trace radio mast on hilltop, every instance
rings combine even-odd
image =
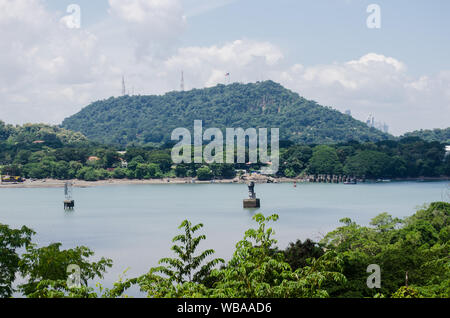
[[[122,78],[122,96],[125,96],[126,94],[126,90],[125,79],[123,75]]]
[[[180,87],[181,91],[184,91],[185,89],[184,75],[184,71],[182,71],[181,74],[181,82]]]

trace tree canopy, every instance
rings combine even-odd
[[[81,132],[92,140],[103,143],[125,146],[133,143],[142,145],[169,142],[172,131],[180,126],[192,130],[194,120],[203,120],[204,128],[218,128],[223,130],[227,128],[280,128],[281,139],[308,144],[328,144],[356,140],[361,142],[385,140],[393,137],[374,128],[370,128],[364,123],[329,107],[324,107],[313,101],[308,100],[272,81],[243,84],[219,85],[211,88],[199,89],[183,92],[171,92],[161,96],[126,96],[94,102],[76,114],[64,120],[61,127]]]

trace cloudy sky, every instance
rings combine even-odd
[[[450,0],[400,0],[394,1],[332,0],[96,0],[0,0],[0,120],[14,124],[37,122],[57,124],[93,101],[120,95],[123,74],[130,94],[160,94],[180,88],[180,72],[184,71],[186,89],[207,87],[228,81],[245,82],[272,79],[308,98],[341,111],[350,109],[355,118],[364,120],[372,113],[379,122],[386,122],[390,127],[390,132],[397,135],[414,129],[443,128],[450,125]],[[367,7],[374,2],[381,10],[381,28],[367,28]],[[66,12],[71,3],[80,7],[81,25],[77,29],[76,11]],[[229,71],[230,79],[224,77]]]

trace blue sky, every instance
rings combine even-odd
[[[59,123],[91,102],[120,94],[122,75],[126,78],[128,92],[138,94],[161,94],[179,88],[180,74],[184,70],[187,89],[207,87],[226,82],[224,74],[230,72],[232,81],[243,82],[272,79],[308,98],[343,111],[350,109],[355,118],[364,120],[371,114],[381,123],[388,123],[391,132],[397,135],[415,129],[448,127],[450,122],[450,1],[398,0],[394,1],[336,0],[163,0],[0,0],[0,6],[6,8],[0,15],[0,36],[6,39],[0,46],[0,80],[4,88],[0,91],[0,119],[10,123],[42,122]],[[370,4],[377,4],[381,9],[381,29],[369,29],[365,23],[369,14],[365,11]],[[74,3],[81,7],[81,28],[69,28],[67,6]]]
[[[335,61],[341,62],[371,52],[377,52],[400,59],[408,65],[408,69],[414,74],[431,73],[450,68],[450,1],[444,0],[421,1],[415,0],[378,1],[350,0],[320,0],[316,1],[296,0],[218,0],[181,0],[187,12],[198,12],[198,14],[188,17],[189,26],[181,34],[181,42],[188,46],[206,46],[232,41],[238,38],[248,38],[275,43],[287,53],[288,62],[294,63],[300,59],[304,65],[325,64]],[[50,9],[63,12],[70,3],[77,3],[83,8],[83,22],[88,26],[107,18],[109,5],[107,0],[45,0],[46,4]],[[368,29],[366,25],[367,16],[366,7],[373,3],[380,5],[382,12],[382,29]],[[203,6],[207,9],[202,12]]]
[[[382,28],[378,30],[366,28],[366,7],[374,1],[350,1],[340,0],[299,1],[282,0],[276,1],[244,0],[236,2],[204,15],[192,19],[192,25],[186,35],[186,43],[195,42],[206,45],[214,43],[218,40],[227,41],[241,37],[268,40],[281,46],[289,55],[289,61],[301,60],[305,64],[320,64],[332,61],[344,61],[371,52],[379,52],[385,55],[396,57],[407,63],[413,72],[434,72],[450,66],[450,22],[448,18],[450,11],[450,1],[377,1],[382,10]]]

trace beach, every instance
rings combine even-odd
[[[205,181],[201,181],[191,178],[174,178],[152,179],[145,180],[129,179],[111,179],[94,181],[74,180],[61,180],[51,179],[31,180],[27,180],[21,183],[0,183],[0,189],[3,188],[63,188],[66,182],[72,183],[73,187],[82,188],[101,186],[128,185],[166,184],[189,184],[193,183],[198,184],[207,184],[216,183],[220,184],[239,183],[245,183],[251,181],[258,183],[267,183],[270,179],[275,183],[298,182],[303,181],[300,179],[278,178],[276,179],[264,176],[253,176],[242,179],[238,178],[230,179],[225,179]]]
[[[93,181],[87,181],[75,179],[71,180],[43,179],[34,180],[28,179],[21,183],[8,183],[4,182],[0,183],[0,189],[5,188],[63,188],[66,182],[70,182],[74,188],[84,188],[102,186],[127,185],[170,184],[229,184],[231,183],[244,184],[252,181],[259,184],[266,183],[294,183],[309,182],[305,179],[301,178],[275,178],[262,175],[252,175],[241,178],[237,177],[233,179],[222,179],[203,181],[198,180],[195,178],[174,178],[152,179],[139,180],[137,179],[112,179]],[[403,181],[448,181],[448,177],[438,177],[434,178],[414,178],[394,179],[390,180],[394,182]],[[367,182],[371,182],[369,179]]]

